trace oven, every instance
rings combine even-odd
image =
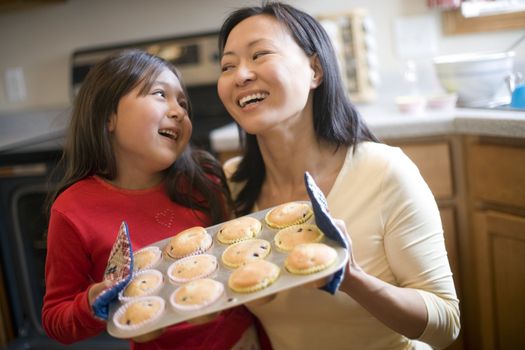
[[[232,122],[232,120],[219,99],[216,85],[220,72],[218,41],[218,35],[215,31],[206,33],[136,42],[125,43],[101,47],[82,48],[75,51],[71,58],[71,93],[74,98],[90,68],[103,58],[119,50],[137,48],[159,56],[173,63],[180,71],[187,88],[193,111],[193,132],[191,140],[192,144],[196,146],[212,152],[209,137],[211,131]]]
[[[41,325],[41,310],[45,286],[44,278],[47,220],[44,211],[45,198],[54,181],[50,177],[60,156],[65,132],[69,118],[69,111],[40,111],[0,115],[0,337],[0,348],[15,349],[129,349],[128,341],[112,338],[107,333],[66,347],[48,338]],[[209,137],[210,131],[232,122],[217,95],[216,82],[220,72],[216,32],[195,35],[99,47],[78,49],[71,55],[71,94],[73,99],[90,68],[104,57],[118,50],[129,48],[139,48],[160,56],[174,63],[181,72],[187,87],[193,109],[193,133],[191,141],[195,146],[211,151]]]
[[[41,312],[43,296],[45,291],[44,274],[46,251],[46,238],[47,218],[44,211],[44,204],[47,193],[54,181],[49,177],[57,163],[61,153],[60,149],[41,149],[17,152],[0,152],[0,248],[1,252],[0,295],[0,314],[2,338],[6,349],[129,349],[128,341],[113,338],[105,334],[66,347],[47,337],[41,325]],[[60,175],[60,169],[55,173]]]

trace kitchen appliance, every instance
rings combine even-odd
[[[47,221],[44,211],[44,203],[47,192],[53,183],[48,181],[61,152],[59,148],[41,150],[0,152],[0,242],[1,258],[0,262],[4,281],[0,281],[0,299],[8,300],[1,310],[3,324],[8,324],[9,332],[0,329],[5,335],[7,342],[5,350],[32,349],[129,349],[128,341],[115,339],[106,334],[67,346],[60,344],[46,336],[41,324],[41,309],[45,286],[44,281],[44,270],[46,251],[46,233]],[[11,329],[14,334],[11,339]]]
[[[75,96],[90,68],[99,61],[110,54],[124,49],[137,48],[159,56],[173,63],[181,72],[188,91],[193,111],[193,133],[191,141],[195,145],[205,149],[211,152],[209,134],[212,130],[232,122],[232,120],[219,99],[217,92],[216,83],[220,73],[218,45],[218,34],[214,32],[205,33],[192,35],[118,44],[109,46],[77,49],[72,55],[71,72],[72,95]]]
[[[6,349],[129,349],[128,341],[113,338],[106,334],[67,346],[62,345],[48,338],[42,328],[40,320],[44,286],[44,268],[46,252],[46,236],[47,222],[43,209],[47,192],[54,182],[49,180],[61,152],[70,113],[69,109],[61,110],[19,112],[0,115],[0,266],[2,270],[0,284],[0,347],[6,344]],[[130,48],[143,49],[167,59],[175,64],[183,74],[194,112],[192,141],[195,145],[209,150],[209,131],[232,122],[217,95],[216,82],[220,72],[216,32],[195,35],[75,50],[71,57],[71,96],[75,96],[90,68],[100,60],[115,51]]]

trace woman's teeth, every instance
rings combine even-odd
[[[174,140],[177,140],[178,138],[178,133],[175,132],[175,131],[167,129],[161,129],[160,131],[159,129],[159,134],[161,134],[163,136],[168,137]]]
[[[267,93],[256,93],[244,97],[240,99],[238,103],[241,108],[247,105],[247,104],[257,102],[265,99],[268,95]]]

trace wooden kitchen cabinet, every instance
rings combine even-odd
[[[477,211],[474,216],[474,223],[473,228],[476,235],[477,267],[479,311],[480,315],[478,327],[480,343],[478,349],[525,349],[525,222],[525,217],[517,216],[494,211]]]
[[[465,137],[465,155],[469,194],[468,198],[470,217],[472,223],[469,241],[471,241],[473,274],[467,277],[467,283],[476,286],[469,295],[471,302],[468,313],[470,326],[468,344],[470,349],[525,349],[525,154],[525,140],[519,139],[484,137]]]

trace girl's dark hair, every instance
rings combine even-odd
[[[329,37],[318,21],[308,14],[289,5],[271,1],[264,1],[261,6],[246,7],[236,10],[227,17],[220,30],[219,37],[219,51],[222,56],[227,39],[232,29],[242,21],[250,17],[260,15],[269,15],[274,17],[287,29],[297,43],[309,57],[316,55],[323,70],[323,79],[321,83],[315,90],[313,96],[313,119],[315,134],[321,140],[338,146],[353,146],[363,141],[379,142],[365,124],[360,115],[349,99],[339,71],[337,59]],[[244,154],[238,168],[232,177],[232,181],[246,183],[235,201],[236,208],[240,214],[246,214],[251,211],[259,195],[265,175],[265,168],[255,135],[243,135]]]
[[[112,181],[117,175],[116,161],[110,139],[108,124],[111,114],[116,113],[120,99],[139,85],[141,94],[146,94],[157,77],[163,70],[168,69],[174,73],[179,80],[186,97],[187,92],[180,73],[171,63],[161,58],[139,50],[126,50],[114,54],[106,58],[91,69],[81,87],[76,98],[63,152],[57,169],[62,169],[64,173],[55,190],[49,194],[47,202],[49,211],[52,204],[59,194],[76,182],[89,176],[96,175]],[[230,194],[227,188],[224,174],[219,163],[207,152],[193,149],[190,144],[170,168],[166,170],[165,186],[170,199],[187,207],[204,212],[216,223],[220,222],[229,217]],[[188,100],[188,116],[192,116],[191,105]]]

